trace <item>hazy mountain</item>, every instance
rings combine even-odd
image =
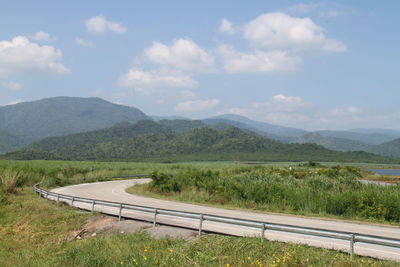
[[[164,116],[150,115],[149,117],[155,121],[157,122],[161,120],[191,120],[191,119],[186,117],[180,116]]]
[[[332,131],[326,130],[324,131],[317,131],[315,132],[324,137],[332,137],[339,138],[348,139],[372,145],[374,145],[393,140],[395,137],[385,134],[372,132],[370,133],[362,133],[347,131]]]
[[[208,125],[213,126],[222,123],[226,125],[228,125],[253,132],[266,137],[281,141],[287,143],[291,141],[295,140],[295,138],[286,136],[281,136],[265,132],[255,127],[249,125],[245,123],[233,120],[226,119],[220,118],[211,118],[207,119],[203,119],[202,121]]]
[[[9,151],[13,150],[30,143],[30,139],[11,134],[7,132],[0,130],[0,154]]]
[[[391,129],[373,128],[358,128],[354,129],[351,129],[347,131],[368,134],[381,134],[389,136],[392,136],[396,138],[400,138],[400,131]]]
[[[295,142],[298,143],[314,143],[320,145],[324,147],[332,150],[343,151],[367,151],[370,147],[370,145],[357,141],[349,139],[333,137],[329,136],[323,136],[317,132],[311,132],[313,133],[308,133],[298,138]]]
[[[151,119],[138,109],[131,107],[114,104],[98,98],[58,97],[54,97],[31,102],[25,102],[14,105],[0,107],[0,131],[6,132],[10,135],[24,137],[20,142],[16,141],[16,148],[25,145],[27,140],[32,141],[51,136],[56,136],[68,134],[89,131],[109,127],[121,121],[126,121],[134,123],[140,120]],[[0,144],[6,143],[5,137],[0,137]]]
[[[255,121],[243,116],[232,114],[223,114],[225,115],[221,115],[209,118],[210,119],[225,119],[233,121],[235,121],[247,124],[247,125],[258,129],[258,130],[271,135],[285,137],[298,137],[303,135],[308,132],[307,131],[300,129],[276,125],[263,122]]]

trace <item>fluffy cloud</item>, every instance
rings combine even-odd
[[[107,31],[110,31],[118,33],[125,33],[128,29],[120,24],[120,23],[109,21],[102,15],[98,15],[87,20],[85,22],[87,30],[92,33],[101,34]]]
[[[1,82],[0,85],[0,89],[1,87],[3,88],[14,91],[18,90],[22,88],[22,85],[16,82],[15,82],[9,81],[11,82]]]
[[[89,47],[93,46],[93,43],[89,41],[84,40],[78,37],[75,38],[75,43],[81,46]]]
[[[229,72],[262,72],[283,71],[294,70],[300,61],[298,57],[293,56],[289,56],[288,52],[284,51],[270,51],[266,52],[258,50],[253,53],[243,53],[236,51],[233,47],[226,45],[222,45],[219,47],[219,51],[223,59],[224,65],[225,70]]]
[[[219,27],[219,31],[223,33],[231,34],[235,34],[236,32],[236,30],[231,22],[225,19],[222,19]]]
[[[21,100],[15,100],[17,101],[12,101],[6,104],[7,105],[14,105],[18,104],[22,102]]]
[[[164,70],[149,71],[147,72],[141,69],[136,69],[131,69],[125,74],[121,76],[118,82],[118,86],[124,87],[131,88],[138,92],[148,94],[152,92],[152,89],[175,88],[194,88],[198,87],[198,82],[194,80],[189,76],[185,74],[180,71]]]
[[[201,48],[193,41],[189,39],[178,39],[170,46],[168,46],[158,42],[153,42],[152,46],[146,49],[145,54],[149,60],[156,64],[168,66],[177,68],[182,70],[195,71],[208,71],[214,67],[214,58],[209,54]]]
[[[71,71],[58,61],[63,57],[61,51],[51,46],[41,45],[31,42],[30,42],[28,38],[23,36],[18,36],[9,41],[0,41],[0,75],[5,75],[17,73],[39,73],[44,72],[67,73]]]
[[[244,37],[253,43],[256,47],[273,48],[280,48],[278,49],[288,48],[296,50],[317,49],[329,52],[343,52],[347,50],[347,47],[341,42],[337,40],[327,38],[324,33],[324,29],[317,25],[309,18],[300,18],[292,17],[283,13],[276,12],[278,13],[265,13],[252,20],[244,26]]]
[[[30,36],[30,39],[37,41],[55,41],[56,39],[56,38],[45,32],[41,31],[40,31],[36,33],[35,34]]]
[[[218,99],[198,99],[200,100],[195,100],[182,102],[177,104],[175,107],[175,111],[180,112],[188,112],[199,111],[208,110],[216,107],[220,102]]]

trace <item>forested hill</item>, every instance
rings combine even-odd
[[[172,131],[168,128],[150,120],[142,120],[135,124],[127,122],[122,122],[118,123],[112,127],[98,130],[56,137],[49,137],[38,141],[28,146],[27,149],[41,150],[50,152],[51,151],[55,151],[71,146],[87,145],[127,139],[149,133],[172,134]]]
[[[51,136],[57,136],[94,130],[109,127],[121,121],[128,121],[133,123],[150,118],[137,108],[124,106],[111,103],[99,98],[58,97],[54,97],[35,101],[22,103],[0,107],[0,130],[8,133],[14,136],[29,136],[30,141],[40,139]],[[5,141],[0,138],[0,143]]]
[[[54,159],[77,160],[119,160],[152,161],[177,161],[200,160],[254,160],[263,161],[270,160],[281,161],[285,160],[298,161],[308,160],[325,161],[388,162],[396,162],[400,160],[392,159],[363,152],[344,152],[332,151],[316,144],[286,144],[260,136],[256,134],[233,127],[220,127],[221,131],[208,127],[196,128],[184,134],[175,133],[164,126],[150,121],[143,121],[134,125],[126,124],[117,125],[110,128],[77,135],[72,135],[39,141],[23,150],[5,154],[8,159]]]

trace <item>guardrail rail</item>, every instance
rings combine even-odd
[[[41,197],[48,199],[52,197],[58,202],[63,201],[68,203],[72,206],[77,202],[92,204],[90,209],[85,209],[93,212],[96,206],[114,207],[119,209],[118,217],[121,221],[123,210],[130,210],[143,212],[153,214],[153,218],[151,222],[156,225],[158,215],[167,215],[182,218],[199,219],[198,230],[198,234],[201,235],[203,230],[203,222],[208,221],[222,223],[232,225],[243,226],[260,230],[261,239],[265,237],[265,232],[269,230],[320,237],[337,239],[349,241],[349,253],[351,258],[355,257],[354,246],[356,242],[390,247],[395,248],[400,248],[400,239],[395,238],[391,238],[373,235],[369,235],[352,232],[330,230],[318,228],[298,226],[274,223],[263,221],[250,220],[238,218],[219,216],[208,214],[181,211],[130,204],[126,203],[79,197],[56,193],[39,188],[40,183],[33,185],[33,190]],[[150,177],[147,175],[131,175],[127,176],[109,177],[110,178],[139,178]],[[113,213],[109,213],[102,211],[102,213],[113,215]]]

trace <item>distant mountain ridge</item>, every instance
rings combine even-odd
[[[223,114],[225,115],[220,115],[209,118],[207,119],[224,119],[244,123],[266,133],[278,136],[297,137],[298,137],[307,133],[307,131],[300,129],[295,128],[276,125],[252,120],[246,117],[234,114]]]
[[[143,120],[150,119],[146,114],[136,108],[119,105],[111,103],[99,98],[58,97],[20,103],[19,104],[0,107],[0,131],[5,132],[12,136],[17,136],[20,138],[16,145],[12,146],[6,146],[7,141],[4,137],[0,139],[0,145],[3,149],[0,152],[9,151],[9,149],[21,147],[27,143],[47,137],[89,131],[109,127],[121,121],[127,121],[133,123]]]

